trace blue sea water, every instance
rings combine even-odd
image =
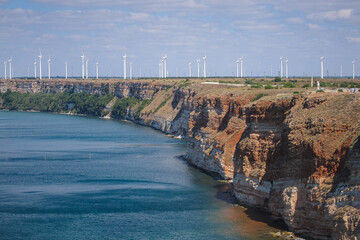
[[[128,122],[85,117],[39,113],[14,112],[0,111],[0,239],[245,239],[264,239],[264,233],[273,229],[267,224],[250,218],[246,209],[234,206],[217,197],[222,185],[207,175],[193,168],[177,157],[186,152],[186,142],[182,140],[172,139],[157,131]]]

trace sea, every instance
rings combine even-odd
[[[264,213],[235,204],[231,199],[227,183],[216,180],[205,173],[189,165],[178,156],[186,154],[186,140],[173,139],[156,130],[125,121],[45,113],[0,111],[0,239],[183,239],[273,239],[267,233],[279,231],[277,224]]]

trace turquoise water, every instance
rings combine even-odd
[[[0,111],[0,239],[255,239],[270,229],[267,224],[251,220],[245,210],[227,203],[217,197],[222,185],[210,177],[191,167],[177,157],[186,152],[186,142],[169,138],[154,130],[126,122],[85,117],[36,113],[12,112]]]

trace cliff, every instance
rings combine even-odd
[[[120,98],[131,97],[153,100],[136,116],[136,105],[128,109],[126,118],[141,124],[149,126],[170,134],[187,138],[188,144],[186,158],[190,163],[220,178],[226,179],[232,182],[234,195],[244,205],[260,208],[271,213],[275,217],[283,219],[292,231],[308,238],[321,239],[360,239],[360,103],[359,94],[340,93],[292,94],[283,94],[285,90],[268,91],[268,96],[252,101],[259,91],[242,88],[231,89],[221,86],[204,86],[198,83],[186,84],[186,80],[178,81],[122,81],[110,80],[101,82],[95,81],[66,80],[58,81],[0,80],[0,93],[8,90],[24,92],[60,92],[65,91],[97,93],[110,92]]]

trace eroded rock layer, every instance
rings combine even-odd
[[[66,81],[62,82],[13,80],[9,81],[0,80],[0,92],[8,90],[24,92],[60,92],[65,91],[97,93],[108,91],[120,98],[130,96],[142,99],[152,99],[151,103],[141,111],[140,116],[135,117],[135,110],[129,109],[127,118],[141,124],[178,136],[186,137],[188,141],[186,159],[192,164],[213,174],[218,177],[232,181],[234,195],[243,204],[263,209],[284,220],[291,230],[306,237],[318,239],[360,239],[360,101],[359,94],[342,93],[279,97],[275,96],[266,97],[254,102],[252,94],[214,93],[202,91],[199,87],[182,87],[175,84],[144,82],[121,82],[114,81],[108,84],[94,82]]]

